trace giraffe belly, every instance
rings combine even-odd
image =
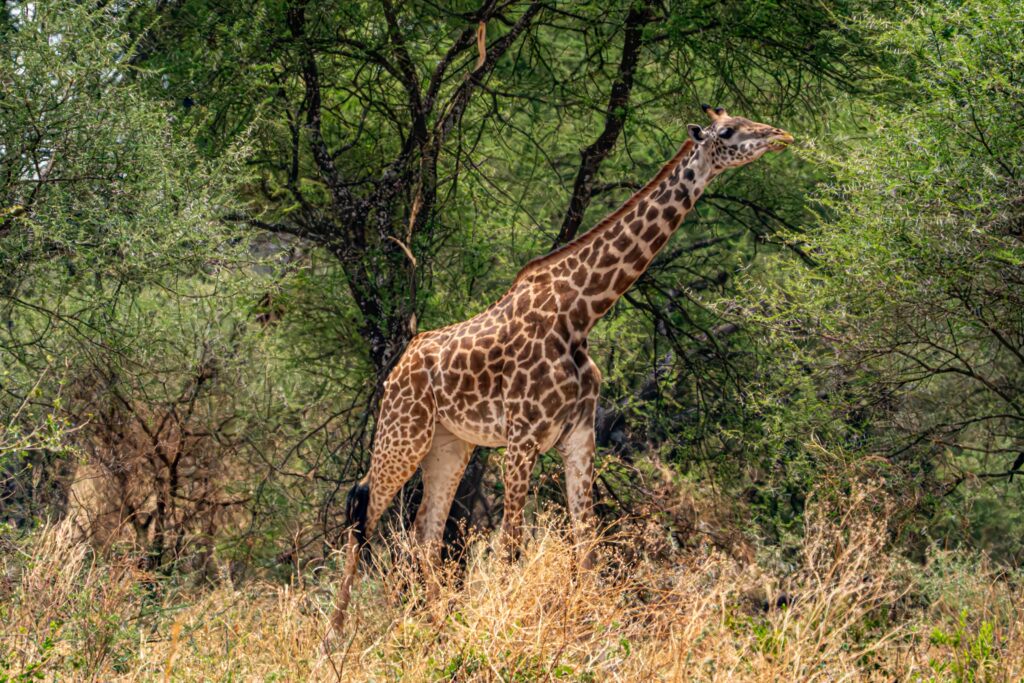
[[[438,422],[455,436],[474,445],[486,447],[502,447],[508,445],[506,426],[503,409],[498,403],[496,419],[485,423],[474,419],[459,411],[438,410]],[[571,411],[563,411],[565,419],[556,421],[543,431],[534,435],[539,452],[544,452],[554,447],[560,438],[572,425],[569,419]]]
[[[509,376],[489,383],[486,394],[472,393],[473,385],[467,382],[463,387],[468,391],[435,392],[437,420],[457,437],[475,445],[490,447],[507,446],[510,438],[529,440],[542,452],[552,448],[570,425],[573,417],[580,386],[577,377],[562,368],[554,369],[549,367],[537,380],[531,382],[524,370],[514,370]],[[447,373],[443,380],[448,380],[453,376]]]
[[[488,447],[506,446],[504,412],[500,404],[483,401],[484,407],[480,405],[461,410],[453,406],[438,407],[438,421],[455,436],[474,445]]]

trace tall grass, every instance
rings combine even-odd
[[[507,562],[482,538],[470,545],[465,568],[410,582],[404,563],[390,561],[408,549],[379,545],[353,600],[345,636],[322,648],[332,595],[332,573],[297,577],[292,585],[221,583],[212,589],[188,590],[135,569],[131,558],[102,562],[51,526],[4,555],[0,616],[0,681],[39,678],[105,680],[584,681],[786,681],[899,680],[1020,681],[1024,675],[1024,596],[1019,577],[991,567],[982,559],[935,552],[925,567],[914,566],[885,551],[886,517],[867,490],[850,496],[842,513],[821,502],[810,515],[798,570],[777,577],[706,546],[677,550],[668,561],[637,557],[634,538],[623,532],[597,543],[597,569],[580,573],[574,566],[575,549],[558,519],[541,515],[518,562]]]

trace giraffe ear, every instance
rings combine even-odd
[[[695,142],[700,143],[704,138],[704,132],[700,125],[693,124],[689,124],[687,127],[689,137]]]

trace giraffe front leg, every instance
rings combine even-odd
[[[562,457],[565,469],[567,502],[574,529],[577,545],[581,554],[580,567],[587,570],[593,566],[593,544],[594,522],[593,507],[594,459],[596,448],[595,421],[601,376],[597,367],[587,355],[579,360],[581,388],[577,421],[572,430],[556,445],[556,449]]]
[[[594,425],[594,410],[592,406],[584,415],[576,426],[556,447],[563,459],[565,470],[567,502],[577,544],[580,554],[580,565],[584,570],[593,566],[593,542],[594,522],[592,492],[594,477],[595,434]]]
[[[506,469],[504,477],[505,492],[502,531],[502,543],[509,560],[514,559],[521,548],[523,515],[530,477],[538,452],[536,444],[532,439],[510,443],[506,450]]]

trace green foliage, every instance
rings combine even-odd
[[[951,674],[955,681],[967,683],[989,680],[986,671],[995,668],[998,662],[997,649],[993,634],[994,627],[991,621],[982,621],[976,633],[971,631],[968,625],[968,612],[963,610],[955,627],[950,633],[938,627],[932,630],[928,640],[934,645],[951,647],[955,654],[952,662],[931,662],[933,671],[938,675]]]
[[[106,282],[139,282],[149,274],[169,271],[190,272],[203,264],[210,251],[222,248],[209,212],[224,201],[236,155],[228,154],[214,164],[200,164],[190,144],[174,132],[164,108],[147,99],[131,81],[132,44],[122,18],[112,8],[94,9],[76,4],[46,3],[8,6],[17,21],[2,43],[4,63],[19,65],[1,80],[3,114],[0,133],[3,166],[0,187],[4,216],[0,261],[5,299],[34,292],[32,278],[41,269],[50,269],[48,293],[55,294],[68,286],[92,285],[98,289]]]
[[[229,236],[219,218],[241,178],[238,163],[240,148],[229,149],[215,161],[198,159],[192,144],[175,130],[166,108],[146,97],[133,81],[134,44],[119,8],[56,2],[5,4],[6,27],[0,43],[5,69],[0,77],[0,432],[0,474],[10,518],[24,525],[60,510],[52,505],[67,494],[61,481],[80,452],[82,429],[92,419],[84,404],[97,370],[112,376],[139,378],[149,370],[166,371],[174,354],[187,358],[197,353],[170,336],[158,315],[182,310],[200,298],[218,295],[223,268],[246,252],[240,235]],[[176,323],[174,333],[202,328],[199,317]],[[153,381],[124,382],[140,392]]]
[[[1024,450],[1022,411],[1024,276],[1019,260],[1024,139],[1019,103],[1024,94],[1024,16],[1018,3],[983,1],[962,3],[924,3],[889,21],[871,20],[878,48],[890,54],[890,66],[874,86],[883,94],[854,111],[865,131],[836,136],[805,153],[835,176],[818,190],[820,218],[809,231],[790,232],[789,239],[815,258],[818,268],[784,265],[776,277],[748,279],[748,315],[766,326],[773,355],[768,388],[756,391],[757,401],[781,422],[776,444],[787,431],[793,438],[832,444],[856,457],[882,456],[925,516],[939,510],[965,510],[968,499],[985,500],[970,483],[977,478],[997,480],[1003,511],[978,504],[970,533],[976,542],[992,534],[983,527],[1002,527],[1011,538],[1021,534],[1003,527],[1024,496],[1019,477],[1010,476]],[[938,517],[934,532],[954,532]],[[1019,550],[1000,544],[1007,557],[1018,557]]]

